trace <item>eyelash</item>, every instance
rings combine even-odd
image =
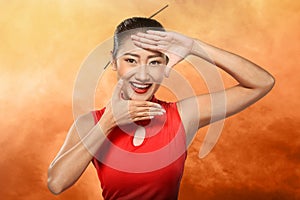
[[[154,65],[160,65],[161,63],[162,62],[158,61],[154,60],[156,61],[151,61],[150,64]],[[154,64],[154,63],[155,63],[156,64]]]
[[[133,59],[131,58],[130,58],[124,60],[127,62],[132,64],[137,62]]]
[[[125,58],[125,61],[131,64],[135,64],[138,62],[136,60],[131,58],[127,58],[126,60]],[[159,61],[155,60],[153,61],[152,61],[148,64],[153,65],[159,65],[162,63]]]

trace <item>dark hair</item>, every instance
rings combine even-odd
[[[142,17],[133,17],[131,18],[126,19],[119,24],[116,29],[114,33],[114,42],[112,54],[113,54],[113,58],[116,58],[117,53],[119,45],[121,41],[124,37],[124,35],[128,35],[126,33],[122,34],[120,34],[127,31],[128,32],[131,30],[136,29],[136,33],[137,31],[141,32],[145,32],[150,29],[152,30],[156,30],[165,31],[164,27],[157,21],[153,19]],[[132,31],[131,34],[133,34]]]

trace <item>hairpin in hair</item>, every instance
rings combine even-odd
[[[162,8],[149,17],[147,18],[151,19],[152,18],[161,12],[169,6],[168,4]]]

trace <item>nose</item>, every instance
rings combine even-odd
[[[146,82],[150,80],[150,77],[148,73],[148,69],[147,65],[143,65],[139,67],[138,67],[137,71],[135,75],[135,79],[141,82]]]

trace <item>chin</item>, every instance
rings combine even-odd
[[[132,95],[129,95],[129,99],[136,100],[144,101],[148,101],[151,100],[154,94],[154,92],[152,91],[148,91],[147,93],[141,94],[137,93],[133,91],[132,90],[130,94]]]
[[[150,95],[144,95],[134,94],[130,99],[134,100],[143,101],[150,101],[152,99],[153,95],[154,94]]]

